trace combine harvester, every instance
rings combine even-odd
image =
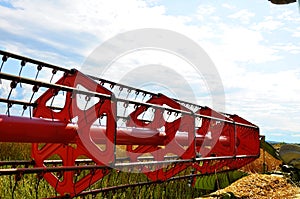
[[[177,99],[173,99],[165,95],[150,92],[84,74],[74,69],[68,69],[7,52],[0,51],[2,58],[0,70],[0,76],[2,87],[7,89],[0,92],[0,142],[32,143],[31,160],[0,160],[0,176],[14,175],[17,181],[29,174],[36,174],[38,178],[47,181],[55,190],[60,198],[70,198],[78,196],[96,195],[107,191],[154,184],[183,179],[191,179],[191,185],[195,184],[196,178],[204,175],[234,170],[240,168],[256,159],[260,154],[260,141],[259,128],[255,125],[237,115],[220,113],[208,107],[194,104]],[[132,182],[119,182],[112,186],[93,189],[93,184],[104,181],[110,181],[109,175],[114,172],[129,172],[129,174],[140,173],[145,176],[146,181]]]
[[[279,149],[275,149],[272,145],[265,141],[265,137],[261,135],[261,144],[260,144],[262,149],[276,159],[282,161],[281,168],[282,172],[281,170],[280,172],[276,171],[277,174],[287,175],[292,181],[300,185],[300,146],[296,144],[283,144]],[[264,163],[263,168],[263,172],[266,172],[267,168],[264,167],[266,166]],[[272,170],[271,173],[273,172]]]

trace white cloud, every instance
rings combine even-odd
[[[0,6],[0,30],[7,32],[14,37],[0,40],[0,45],[7,50],[57,64],[71,67],[81,65],[85,57],[91,53],[101,42],[121,32],[139,28],[162,28],[176,31],[183,34],[197,42],[205,49],[217,66],[226,90],[227,108],[230,113],[237,113],[249,120],[257,123],[266,129],[273,129],[278,128],[288,130],[299,131],[300,127],[297,122],[300,118],[299,114],[300,110],[299,103],[300,99],[298,85],[300,85],[298,70],[287,70],[284,65],[275,72],[271,70],[275,61],[283,61],[290,65],[295,65],[295,61],[284,58],[282,52],[290,54],[299,54],[298,42],[292,38],[299,38],[299,25],[300,20],[298,10],[291,11],[279,6],[271,6],[255,13],[249,9],[241,8],[237,5],[224,3],[220,5],[207,5],[203,3],[199,7],[196,13],[189,13],[185,16],[178,16],[166,15],[166,7],[155,0],[146,2],[137,0],[119,1],[90,1],[86,2],[77,0],[71,2],[65,1],[40,1],[19,0],[10,2],[17,9],[11,9]],[[164,55],[143,57],[145,62],[135,62],[142,65],[150,63],[154,59],[164,60],[163,64],[179,67],[182,63]],[[183,70],[190,82],[195,85],[197,78],[188,71]],[[280,40],[287,38],[289,42],[283,41],[272,43],[269,35]],[[132,64],[136,60],[128,59],[119,64]],[[201,97],[202,102],[209,103],[208,96]],[[255,67],[258,63],[266,70],[257,70]],[[121,72],[121,67],[110,74]],[[285,35],[277,34],[280,30]],[[175,86],[180,89],[180,84]],[[221,12],[225,8],[226,12]],[[239,9],[238,13],[234,9]],[[250,2],[249,6],[254,3]]]
[[[6,99],[7,98],[11,89],[10,86],[10,81],[5,80],[1,80],[0,89],[0,93],[2,98],[4,98],[4,95]],[[16,93],[11,93],[14,95],[12,95],[13,97],[16,96]]]
[[[300,30],[299,32],[295,32],[293,35],[293,37],[300,37]]]
[[[241,23],[246,24],[248,24],[250,22],[251,18],[253,18],[255,15],[255,13],[253,13],[245,9],[244,9],[242,10],[241,10],[233,14],[229,15],[229,18],[236,19],[241,21]]]
[[[231,4],[223,3],[222,6],[223,7],[227,9],[228,9],[232,10],[236,8],[237,7]]]
[[[281,51],[285,51],[292,54],[296,54],[296,55],[300,54],[300,46],[290,43],[285,43],[283,44],[279,44],[275,46],[274,45],[274,49],[280,50]]]
[[[271,16],[268,16],[264,18],[264,21],[260,22],[253,26],[254,29],[260,31],[271,31],[278,30],[284,26],[283,22],[281,20],[275,19]]]
[[[289,71],[282,71],[275,73],[265,74],[267,73],[247,72],[243,73],[238,76],[233,78],[231,88],[227,88],[225,83],[225,87],[230,92],[226,92],[226,100],[227,109],[241,115],[254,121],[263,129],[279,129],[299,132],[300,124],[295,121],[300,120],[299,112],[300,108],[299,102],[300,98],[300,90],[298,86],[300,83],[299,70],[291,70]]]
[[[165,9],[161,6],[156,6],[148,8],[146,2],[133,0],[127,1],[111,1],[107,2],[99,1],[89,1],[89,3],[78,1],[74,1],[70,3],[66,1],[31,1],[24,0],[20,1],[12,1],[12,5],[19,9],[9,9],[4,7],[0,7],[2,24],[0,22],[0,28],[15,34],[26,38],[37,39],[56,48],[66,51],[72,47],[72,51],[74,51],[81,55],[86,55],[91,46],[98,45],[102,40],[107,38],[122,31],[138,28],[153,26],[157,26],[156,21],[161,22],[158,24],[171,24],[168,26],[173,26],[187,19],[172,17],[162,17]],[[85,42],[85,45],[78,49],[78,43],[72,45],[71,40],[78,42],[78,41]],[[48,34],[42,36],[43,32]],[[67,40],[71,43],[66,44]]]
[[[222,40],[223,42],[223,47],[222,51],[224,52],[226,56],[232,56],[233,60],[237,61],[246,62],[250,61],[256,63],[258,63],[277,60],[279,57],[275,55],[276,52],[277,51],[263,44],[264,38],[261,33],[242,27],[224,27],[223,30]]]
[[[212,15],[215,13],[216,9],[214,6],[208,5],[201,5],[198,7],[197,14],[197,19],[201,21],[206,20],[208,16],[211,17],[216,17]]]

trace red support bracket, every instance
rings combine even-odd
[[[34,143],[32,149],[32,156],[38,167],[46,167],[43,161],[50,158],[57,157],[61,159],[63,166],[75,166],[75,160],[83,156],[91,159],[98,165],[106,165],[112,163],[114,160],[114,138],[116,129],[115,114],[116,104],[112,101],[113,95],[110,91],[98,84],[88,77],[76,70],[73,74],[66,74],[55,83],[70,88],[77,88],[79,85],[89,91],[94,92],[100,95],[103,94],[103,97],[99,96],[91,96],[85,95],[89,98],[95,98],[95,104],[87,109],[84,109],[79,106],[78,97],[79,91],[75,89],[67,91],[65,97],[64,105],[62,109],[58,111],[51,109],[47,104],[60,91],[57,89],[49,89],[44,93],[39,98],[36,102],[37,106],[34,110],[34,117],[45,118],[62,121],[66,123],[71,123],[72,119],[77,118],[78,129],[77,130],[77,140],[76,144],[43,144]],[[89,173],[76,182],[74,182],[74,172],[65,172],[62,177],[52,173],[45,174],[45,179],[62,195],[67,193],[73,196],[89,187],[93,183],[102,178],[107,172],[98,171]],[[105,135],[107,139],[104,150],[98,147],[90,134],[92,124],[103,115],[106,115],[107,121]]]
[[[178,103],[172,99],[162,94],[157,95],[159,96],[154,96],[146,102],[150,105],[141,105],[134,111],[129,115],[130,118],[126,125],[129,127],[148,128],[157,130],[164,129],[164,132],[160,132],[165,138],[164,146],[148,146],[140,145],[136,146],[128,145],[127,148],[127,153],[130,158],[135,161],[140,156],[146,153],[151,153],[155,160],[159,161],[163,160],[164,156],[168,154],[174,154],[178,156],[183,159],[190,159],[195,158],[195,119],[189,110]],[[143,168],[143,172],[152,180],[165,180],[179,173],[183,169],[188,166],[175,166],[171,168],[162,168],[162,166],[158,166],[154,171],[146,167]],[[187,145],[185,148],[177,142],[175,138],[177,132],[185,132],[188,138]],[[143,114],[151,106],[154,110],[154,116],[152,121],[144,121],[139,119],[139,115]],[[163,115],[165,111],[170,112],[169,115],[173,111],[180,116],[172,121],[168,121]],[[166,109],[162,108],[166,106]]]
[[[204,107],[199,109],[196,113],[205,116],[201,118],[202,122],[201,126],[196,133],[205,137],[204,141],[202,145],[197,147],[197,151],[202,157],[219,156],[234,156],[235,152],[235,147],[239,144],[235,140],[235,136],[234,132],[235,128],[233,123],[231,119],[219,113],[208,107]],[[221,138],[227,138],[225,143]]]

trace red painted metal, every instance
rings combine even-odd
[[[60,157],[63,162],[63,166],[74,166],[77,158],[84,156],[91,159],[98,165],[108,164],[114,161],[114,143],[113,143],[116,127],[114,113],[115,106],[111,99],[105,98],[100,98],[98,102],[93,106],[86,110],[81,110],[78,106],[76,92],[67,92],[63,109],[58,112],[56,112],[47,106],[47,102],[60,91],[56,89],[48,89],[36,102],[38,105],[33,112],[34,117],[52,119],[56,119],[66,123],[71,122],[72,118],[78,117],[78,127],[77,132],[80,139],[76,142],[76,146],[61,144],[46,144],[41,146],[37,143],[32,144],[32,156],[36,163],[36,167],[46,167],[43,161],[56,156]],[[89,187],[93,183],[105,176],[108,172],[106,171],[98,170],[95,172],[90,172],[83,177],[79,181],[74,181],[74,172],[66,172],[63,174],[63,178],[54,173],[47,173],[44,177],[54,188],[55,186],[57,192],[63,195],[67,193],[73,196]],[[71,74],[66,73],[56,84],[76,88],[80,84],[88,90],[92,90],[98,93],[105,94],[111,96],[112,93],[83,74],[77,71],[75,73]],[[107,116],[107,121],[105,135],[107,137],[106,148],[103,150],[96,145],[91,138],[90,132],[90,128],[94,121],[104,114]]]
[[[256,155],[260,153],[260,149],[259,132],[259,128],[250,127],[254,125],[254,124],[237,115],[230,115],[230,118],[234,120],[236,124],[243,124],[241,125],[236,125],[236,139],[239,140],[239,147],[236,148],[236,155]]]
[[[86,110],[81,110],[78,106],[76,95],[76,92],[67,92],[63,109],[58,112],[56,112],[48,107],[46,105],[49,100],[59,92],[59,90],[53,89],[49,89],[41,96],[39,98],[36,102],[38,105],[33,112],[34,117],[39,117],[53,119],[57,119],[66,123],[71,122],[72,118],[78,117],[78,134],[82,143],[95,158],[100,162],[106,164],[113,161],[114,145],[113,141],[116,127],[114,114],[115,112],[115,104],[110,99],[104,98],[100,98],[98,102],[93,106]],[[88,90],[94,91],[98,93],[105,94],[110,96],[113,95],[110,91],[95,82],[83,74],[78,71],[72,74],[66,74],[55,84],[63,85],[75,88],[79,85],[81,85]],[[106,136],[108,140],[105,151],[101,151],[92,140],[89,133],[91,125],[100,117],[105,114],[107,117],[106,132]]]
[[[149,121],[146,122],[139,119],[138,120],[138,116],[144,113],[150,107],[146,106],[141,106],[136,109],[130,115],[130,119],[127,124],[127,126],[132,127],[147,127],[151,129],[159,129],[163,127],[166,137],[165,141],[163,146],[148,146],[138,145],[138,147],[134,148],[130,145],[127,146],[128,156],[133,160],[131,161],[136,161],[138,157],[150,152],[156,161],[163,160],[164,156],[168,154],[174,154],[178,156],[183,159],[191,159],[196,157],[195,150],[196,140],[194,118],[189,114],[184,114],[184,112],[190,113],[190,110],[182,106],[177,102],[170,98],[164,95],[160,94],[158,96],[154,96],[146,102],[150,104],[162,106],[169,107],[173,109],[181,110],[182,115],[173,121],[168,121],[164,118],[163,114],[164,110],[159,108],[155,109],[153,120],[149,122]],[[165,180],[177,174],[181,171],[185,169],[190,165],[188,163],[183,165],[176,165],[170,168],[164,168],[161,166],[157,166],[154,171],[146,167],[143,168],[143,172],[152,180]],[[175,138],[178,131],[186,133],[187,139],[187,143],[186,148],[178,142],[177,142]]]
[[[36,167],[47,169],[46,161],[55,157],[61,160],[62,168],[74,168],[76,159],[85,158],[90,159],[92,163],[98,166],[115,166],[116,152],[116,145],[126,145],[126,153],[131,165],[142,172],[153,181],[164,181],[191,167],[195,169],[197,173],[214,173],[222,170],[239,168],[252,161],[259,156],[259,130],[257,126],[238,116],[219,113],[207,107],[195,106],[200,108],[194,113],[178,101],[161,94],[150,93],[150,98],[146,103],[132,102],[116,98],[111,90],[105,87],[103,82],[99,84],[89,77],[75,70],[69,70],[23,57],[6,54],[0,51],[3,55],[38,65],[41,71],[42,66],[52,69],[54,75],[58,69],[66,73],[54,84],[37,81],[27,78],[0,73],[0,77],[12,82],[13,90],[18,83],[25,83],[34,86],[33,93],[43,86],[49,89],[38,98],[35,103],[20,101],[0,98],[0,102],[7,103],[8,111],[12,102],[24,106],[34,106],[33,117],[20,117],[5,115],[0,115],[0,142],[27,142],[32,143],[32,156]],[[110,172],[108,169],[94,169],[77,179],[75,171],[49,172],[43,174],[44,178],[54,187],[59,194],[64,195],[68,194],[72,197],[85,190]],[[122,118],[127,121],[122,128],[117,126],[117,105],[121,102],[126,107],[128,102],[134,105],[134,110]],[[90,108],[83,108],[79,106],[78,95],[84,91],[79,91],[78,86],[84,87],[88,92],[84,94],[88,100],[92,98],[96,100]],[[65,93],[62,108],[58,110],[48,107],[50,101],[63,89]],[[153,164],[143,164],[138,158],[150,153],[153,157]],[[151,108],[153,112],[153,119],[145,120],[140,116],[145,114]],[[102,117],[106,118],[104,126],[94,125],[95,121]],[[179,158],[174,162],[164,160],[167,155],[175,155]],[[165,117],[165,113],[176,116],[171,120]],[[116,83],[110,83],[110,88],[114,87]],[[119,86],[120,92],[125,85]],[[130,91],[135,88],[127,87]],[[105,149],[98,146],[105,145]],[[201,121],[198,126],[196,121]],[[71,122],[75,120],[76,124]]]
[[[63,143],[61,144],[75,143],[77,142],[76,133],[71,125],[67,125],[67,124],[58,120],[54,120],[35,118],[31,118],[14,116],[0,115],[0,142],[7,142],[40,143]]]
[[[198,114],[211,117],[209,118],[202,118],[202,123],[201,128],[198,129],[197,134],[211,138],[203,142],[208,144],[204,147],[198,147],[197,150],[201,155],[205,157],[214,156],[233,156],[235,153],[235,148],[239,146],[238,140],[235,140],[235,125],[233,124],[231,119],[213,110],[208,107],[204,107],[197,111]],[[221,137],[227,137],[232,140],[228,141],[228,145],[223,145],[219,139]]]
[[[30,118],[14,116],[0,115],[0,142],[36,143],[40,143],[70,144],[74,144],[78,143],[80,139],[78,136],[78,125],[71,123],[67,124],[58,120],[53,120],[38,118]],[[163,146],[166,142],[166,137],[163,133],[153,129],[133,128],[117,128],[116,139],[116,145],[132,145],[155,146]],[[91,139],[97,144],[104,144],[107,142],[106,131],[106,127],[102,126],[92,126],[90,130]],[[188,138],[185,132],[178,132],[175,137],[176,142],[183,146],[188,146]],[[196,146],[201,146],[204,140],[210,139],[203,136],[199,135],[195,138]],[[226,147],[229,143],[229,138],[224,136],[219,138],[220,142]]]
[[[253,128],[254,125],[246,120],[236,115],[232,115],[226,116],[216,112],[208,107],[206,107],[199,110],[198,113],[204,115],[213,117],[211,118],[202,118],[202,126],[197,132],[198,134],[205,135],[209,134],[211,138],[211,147],[198,147],[200,154],[206,154],[207,157],[213,157],[232,156],[232,159],[226,159],[219,161],[211,160],[213,161],[204,161],[203,164],[194,164],[193,166],[198,172],[203,173],[210,173],[215,172],[219,170],[226,169],[236,169],[240,168],[245,165],[254,160],[258,157],[260,152],[259,129],[257,128]],[[219,136],[223,136],[230,139],[227,145],[222,144],[220,140],[219,141]],[[242,156],[250,156],[247,158],[236,158]],[[229,122],[223,122],[219,120],[227,121]],[[205,145],[206,140],[204,140]]]
[[[146,127],[152,129],[159,129],[164,127],[165,136],[166,136],[164,147],[159,149],[153,148],[152,150],[156,151],[154,155],[157,160],[158,160],[162,157],[168,153],[173,153],[184,159],[189,159],[195,157],[195,131],[194,118],[190,115],[186,114],[182,114],[179,118],[174,120],[170,122],[165,119],[163,115],[163,110],[158,108],[155,111],[154,116],[152,121],[148,122],[143,121],[137,118],[138,116],[144,113],[150,107],[142,105],[130,114],[130,119],[127,124],[128,127]],[[164,106],[190,113],[190,110],[180,105],[180,104],[164,95],[160,94],[158,96],[154,96],[146,102],[149,104]],[[176,142],[175,136],[178,131],[185,133],[188,136],[187,143],[188,148],[184,149],[183,146]],[[135,149],[132,149],[132,146],[128,146],[129,155],[135,159],[142,154],[138,151],[143,150],[144,146],[139,146]],[[133,155],[132,153],[140,154],[138,155]]]

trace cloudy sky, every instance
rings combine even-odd
[[[275,5],[266,0],[233,0],[229,1],[211,0],[192,0],[188,1],[170,0],[149,0],[103,1],[95,0],[87,1],[75,0],[71,1],[61,0],[44,1],[34,0],[0,0],[0,49],[16,53],[63,66],[82,69],[87,58],[100,45],[109,39],[123,32],[144,28],[160,28],[176,32],[185,36],[195,42],[204,49],[214,63],[222,81],[225,93],[225,106],[223,111],[240,115],[260,127],[261,133],[267,136],[268,140],[292,142],[300,142],[300,64],[299,60],[300,48],[300,16],[297,4],[281,5]],[[185,62],[165,52],[150,51],[138,52],[120,58],[103,77],[107,79],[118,80],[122,77],[116,75],[122,70],[132,70],[132,66],[145,68],[149,78],[149,74],[155,76],[167,74],[152,74],[150,68],[152,63],[176,68],[176,74],[185,74],[184,78],[191,87],[199,104],[211,106],[209,91],[201,79],[194,76],[192,71],[185,70]],[[181,82],[174,81],[177,92],[184,91]],[[136,77],[143,77],[143,70],[135,70]],[[131,83],[140,86],[142,82],[134,82],[131,78]]]

